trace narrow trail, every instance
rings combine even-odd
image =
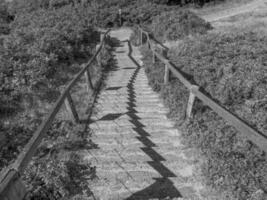
[[[130,200],[163,199],[167,198],[174,199],[202,199],[200,194],[203,187],[201,183],[195,180],[193,169],[196,161],[189,155],[193,153],[181,143],[179,131],[174,127],[174,123],[166,117],[167,110],[163,105],[159,97],[148,85],[148,81],[143,68],[142,69],[141,55],[138,49],[131,46],[128,40],[131,33],[127,28],[110,32],[112,37],[120,41],[120,45],[116,49],[115,56],[117,63],[117,69],[111,72],[109,76],[105,87],[99,95],[90,126],[92,133],[91,140],[98,145],[97,149],[92,150],[86,155],[86,159],[96,167],[96,174],[97,178],[89,185],[94,195],[95,199],[108,200],[116,200],[125,199]]]

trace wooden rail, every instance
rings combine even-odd
[[[234,127],[241,133],[249,140],[250,140],[260,148],[267,153],[267,136],[255,130],[242,120],[222,106],[217,103],[204,93],[197,85],[193,84],[173,65],[170,62],[165,56],[158,53],[155,49],[155,42],[157,41],[153,41],[149,37],[149,32],[145,31],[140,27],[138,27],[140,34],[140,44],[144,44],[142,40],[144,35],[145,35],[148,48],[152,51],[153,59],[152,57],[152,62],[155,62],[156,57],[160,61],[165,64],[164,84],[167,84],[169,80],[169,73],[171,73],[183,83],[185,87],[189,89],[190,93],[187,107],[186,112],[186,116],[187,118],[191,117],[195,98],[197,98],[210,108],[225,120]],[[167,48],[161,45],[163,50],[166,50]]]
[[[20,179],[20,174],[22,174],[31,160],[35,153],[42,140],[51,126],[57,114],[64,103],[67,109],[73,118],[74,122],[79,122],[80,120],[71,96],[71,90],[75,84],[79,81],[82,76],[85,75],[87,80],[88,87],[88,91],[92,89],[94,97],[97,93],[94,90],[90,75],[89,68],[92,64],[97,58],[102,49],[105,42],[106,37],[109,32],[108,30],[104,35],[101,35],[101,43],[97,47],[96,53],[92,57],[86,64],[83,64],[83,68],[67,86],[55,104],[53,108],[47,117],[43,122],[30,140],[26,145],[23,150],[19,155],[16,161],[6,169],[1,172],[0,177],[0,200],[22,200],[26,193],[26,189],[22,183]]]

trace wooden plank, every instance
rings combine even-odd
[[[139,43],[139,47],[141,45],[142,41],[141,42],[142,35],[141,37],[142,32],[141,34],[142,31],[139,27],[138,35]]]
[[[91,78],[89,68],[85,71],[86,80],[87,84],[87,90],[89,94],[92,90],[94,90],[93,84]]]
[[[141,33],[140,36],[141,34],[140,40],[141,38],[141,47],[143,44],[143,31],[141,29]]]
[[[190,92],[188,102],[186,113],[186,117],[189,118],[191,117],[192,109],[193,111],[193,106],[195,101],[195,97],[196,97],[192,91],[193,90],[198,90],[199,88],[199,86],[193,85],[192,85],[190,89]]]
[[[157,58],[161,61],[166,65],[167,65],[170,70],[174,76],[180,80],[187,88],[189,88],[193,85],[176,69],[175,69],[169,61],[170,60],[168,60],[161,55],[155,51],[154,52]]]
[[[149,35],[147,32],[146,35],[147,45],[148,49],[151,49],[151,47]]]
[[[169,63],[167,62],[169,61],[160,54],[154,50],[154,53],[157,58],[162,62],[165,64]]]
[[[168,64],[167,64],[169,68],[173,75],[179,79],[188,89],[190,89],[192,85],[190,81],[189,81],[176,69],[172,66],[172,63],[171,65],[169,61],[168,60]]]
[[[100,36],[100,42],[101,44],[104,40],[105,34],[104,35],[101,31]]]
[[[192,91],[199,99],[203,101],[203,103],[207,105],[208,106],[220,116],[224,119],[235,128],[248,139],[250,140],[260,148],[264,151],[267,152],[267,137],[256,131],[241,120],[237,117],[211,99],[203,93],[200,91],[193,88]]]
[[[76,109],[72,98],[70,94],[68,93],[65,100],[65,104],[66,108],[70,115],[73,120],[74,121],[78,123],[79,121],[79,116]]]
[[[154,64],[156,61],[156,57],[154,51],[156,50],[152,50],[152,63]]]
[[[170,71],[167,64],[165,64],[165,68],[164,77],[164,83],[165,85],[169,83],[169,79]]]

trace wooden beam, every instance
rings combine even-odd
[[[140,39],[141,43],[141,47],[143,44],[143,31],[141,29]]]
[[[147,45],[148,49],[151,49],[150,40],[149,35],[150,34],[146,33]]]
[[[165,64],[165,68],[164,79],[164,84],[168,84],[169,80],[170,71],[167,64]]]
[[[267,152],[267,137],[264,135],[256,131],[239,118],[235,116],[229,111],[224,108],[218,104],[206,95],[200,91],[193,88],[192,87],[192,92],[206,105],[209,107],[220,116],[224,119],[230,124],[245,137],[250,140],[260,148],[264,151]]]
[[[154,48],[152,51],[152,63],[154,64],[156,61],[156,57],[154,52]]]
[[[195,100],[196,96],[195,95],[192,91],[199,90],[199,87],[195,85],[192,85],[190,89],[190,92],[187,106],[186,113],[186,118],[190,118],[191,116],[191,112],[192,114],[193,107]]]
[[[89,94],[92,90],[94,90],[93,84],[91,78],[89,68],[85,71],[86,80],[87,84],[87,90]]]
[[[65,100],[65,105],[68,112],[69,114],[70,112],[71,117],[73,120],[74,121],[78,123],[79,121],[79,117],[75,107],[74,103],[70,94],[68,93]]]

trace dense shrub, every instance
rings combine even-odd
[[[267,61],[267,50],[266,46],[267,42],[267,37],[259,35],[255,33],[243,33],[237,34],[223,34],[225,35],[212,34],[194,39],[188,39],[175,48],[171,49],[169,55],[172,60],[179,68],[192,77],[195,82],[202,87],[214,98],[226,107],[233,112],[263,133],[266,133],[267,129],[266,123],[267,121],[267,101],[266,97],[267,93],[266,83],[267,77],[267,69],[266,65]]]
[[[20,15],[12,24],[12,30],[9,36],[4,40],[3,49],[1,56],[10,62],[10,66],[7,70],[6,66],[2,66],[9,72],[14,84],[15,79],[20,91],[37,94],[41,97],[49,90],[58,90],[60,85],[64,84],[68,79],[68,73],[74,70],[70,68],[71,64],[78,59],[82,59],[90,57],[94,51],[98,36],[98,33],[91,27],[85,25],[84,23],[71,7],[67,7],[56,11],[48,11],[42,10],[27,14]]]
[[[120,25],[119,10],[121,8],[121,19],[123,25],[131,26],[137,24],[146,24],[151,23],[153,17],[158,15],[163,12],[171,10],[177,9],[176,5],[172,7],[164,5],[159,5],[144,1],[130,1],[132,2],[124,1],[120,1],[121,3],[116,4],[112,1],[105,3],[101,1],[99,3],[93,4],[87,7],[88,19],[91,23],[101,27],[115,27]]]
[[[210,24],[211,23],[206,22],[195,14],[187,10],[181,10],[177,11],[163,12],[161,15],[154,17],[151,25],[150,28],[156,38],[164,41],[167,40],[175,40],[182,39],[186,36],[190,35],[205,34],[206,32],[212,28]]]
[[[48,8],[49,6],[49,1],[51,0],[13,0],[10,2],[9,9],[10,13],[16,15],[20,13],[27,13],[38,10],[39,9],[44,8]]]
[[[87,141],[85,137],[82,137],[84,130],[84,126],[75,124],[69,121],[57,120],[48,134],[41,144],[35,157],[23,176],[23,178],[28,188],[29,192],[25,200],[44,199],[63,199],[61,198],[73,199],[77,198],[81,199],[85,191],[87,197],[91,196],[92,192],[88,186],[88,181],[95,177],[95,168],[90,165],[90,163],[86,163],[81,155],[83,155],[82,152],[91,149],[95,146],[91,141]]]
[[[123,9],[122,13],[123,20],[126,24],[130,25],[141,24],[147,25],[145,24],[150,24],[155,16],[157,16],[162,13],[173,10],[178,9],[177,7],[173,6],[174,7],[170,7],[163,5],[159,5],[147,2],[148,3],[133,4],[132,6],[128,6],[124,11]]]
[[[0,152],[1,156],[0,168],[2,168],[11,162],[21,150],[43,118],[57,98],[67,82],[81,69],[80,64],[92,56],[95,51],[95,46],[99,41],[99,33],[92,27],[87,24],[86,20],[83,20],[72,7],[66,7],[53,11],[40,10],[29,13],[21,13],[12,24],[12,29],[10,34],[3,39],[3,43],[0,46],[0,141],[1,145]],[[100,73],[101,70],[93,73],[97,78],[96,73]],[[16,136],[17,140],[12,139]],[[10,154],[6,154],[7,150]]]
[[[267,38],[253,33],[241,33],[237,35],[233,34],[210,34],[192,39],[188,38],[177,47],[170,50],[169,55],[172,61],[195,82],[203,88],[217,101],[263,133],[266,133],[266,104],[266,96],[267,92],[266,83],[267,78],[266,65],[266,45]],[[266,154],[255,145],[245,139],[242,134],[229,125],[224,120],[202,103],[197,101],[194,107],[194,118],[183,124],[183,135],[189,145],[197,146],[207,158],[202,167],[203,172],[206,177],[209,184],[227,194],[229,199],[236,199],[261,200],[266,199],[267,183],[267,178],[266,174],[267,168]],[[172,77],[170,82],[166,87],[162,83],[162,77],[163,65],[158,63],[154,67],[151,63],[151,53],[143,49],[144,59],[144,65],[151,85],[156,91],[160,91],[165,103],[171,108],[171,115],[179,122],[183,121],[188,97],[188,90],[177,80]]]
[[[0,2],[0,37],[3,34],[8,34],[9,32],[9,24],[8,24],[10,21],[9,17],[10,17],[8,12],[7,5],[5,2]]]

